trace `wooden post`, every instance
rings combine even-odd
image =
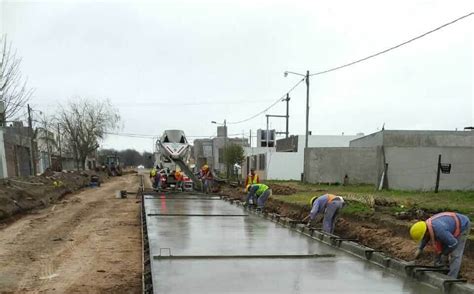
[[[435,189],[435,193],[438,193],[439,187],[440,176],[441,168],[441,154],[439,154],[438,161],[437,169],[437,173]]]

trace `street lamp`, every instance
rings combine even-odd
[[[305,143],[305,148],[308,148],[309,127],[309,77],[310,75],[308,70],[306,73],[307,74],[303,74],[289,71],[285,71],[284,74],[285,78],[286,76],[287,78],[288,74],[292,74],[301,76],[305,77],[306,84],[307,88],[306,97],[306,124]]]
[[[226,120],[225,118],[223,123],[219,123],[215,121],[211,121],[212,124],[223,125],[224,127],[224,152],[225,153],[227,149],[227,133]],[[229,177],[229,168],[225,162],[227,177]],[[224,156],[225,155],[223,153],[223,158]]]

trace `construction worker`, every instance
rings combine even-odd
[[[339,211],[344,205],[344,200],[341,196],[337,196],[332,194],[326,194],[319,197],[317,196],[311,197],[310,204],[312,208],[309,215],[303,219],[304,223],[308,218],[309,220],[308,224],[309,226],[318,214],[323,214],[323,230],[324,232],[332,234],[334,231],[336,220],[337,215]]]
[[[459,274],[463,254],[466,242],[469,236],[471,225],[469,218],[462,214],[451,212],[443,212],[434,215],[426,220],[417,222],[410,227],[410,234],[413,240],[420,242],[419,246],[415,253],[415,260],[419,257],[427,244],[431,243],[436,255],[435,260],[435,265],[446,265],[445,260],[449,258],[449,268],[448,277],[457,278]]]
[[[154,167],[150,170],[149,177],[152,178],[156,175],[157,171],[158,170]]]
[[[212,190],[213,175],[212,172],[207,164],[205,164],[201,169],[200,175],[202,183],[203,192],[207,194]]]
[[[155,168],[154,166],[150,171],[149,176],[152,183],[153,188],[156,188],[156,184],[155,177],[158,171],[158,169],[157,171],[158,166]]]
[[[248,186],[247,185],[246,191],[247,189],[248,193],[246,200],[246,206],[250,206],[248,205],[257,203],[257,210],[263,210],[266,200],[272,195],[272,191],[267,185],[263,184],[253,184]]]
[[[178,170],[175,171],[176,188],[180,190],[182,190],[183,186],[183,173],[182,173]]]
[[[255,173],[255,169],[252,168],[247,176],[245,184],[245,187],[252,184],[256,184],[260,183],[259,178],[259,176]]]

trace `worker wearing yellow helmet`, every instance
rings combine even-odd
[[[245,205],[248,206],[257,204],[257,210],[259,211],[263,210],[265,202],[266,202],[268,198],[272,195],[272,191],[267,185],[263,184],[252,184],[245,187],[248,192]]]
[[[201,169],[200,172],[200,176],[202,183],[202,192],[206,193],[206,194],[212,191],[213,178],[213,174],[208,165],[206,164],[204,164]]]
[[[435,265],[446,265],[446,260],[450,255],[449,264],[449,269],[448,276],[454,278],[458,277],[465,245],[469,235],[471,224],[468,217],[459,213],[449,212],[443,212],[435,215],[429,218],[425,221],[419,221],[412,225],[410,229],[410,234],[413,240],[420,242],[419,246],[415,253],[415,259],[419,257],[428,243],[432,245],[436,255],[435,260]]]
[[[318,214],[323,214],[323,231],[332,234],[334,231],[337,216],[339,211],[344,205],[344,200],[341,196],[337,196],[332,194],[326,194],[324,195],[311,197],[310,204],[312,208],[309,215],[303,219],[303,223],[304,222],[309,219],[308,225],[313,221]]]

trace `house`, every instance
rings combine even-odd
[[[11,125],[3,128],[3,146],[5,159],[5,163],[3,168],[6,172],[5,177],[22,176],[28,176],[33,174],[33,163],[31,154],[32,146],[35,147],[35,143],[32,139],[33,133],[30,128],[23,126],[22,121],[12,122]]]
[[[246,159],[243,165],[243,174],[248,174],[253,167],[261,179],[282,180],[301,180],[303,175],[304,165],[305,136],[301,135],[297,135],[282,139],[276,140],[276,147],[252,147],[244,148]],[[364,134],[356,135],[312,135],[308,137],[308,147],[348,147],[351,140],[361,137]]]
[[[209,165],[213,170],[222,173],[226,173],[226,166],[224,162],[224,150],[226,145],[236,144],[244,147],[248,147],[248,140],[244,138],[227,138],[227,128],[220,125],[217,129],[217,137],[206,139],[195,139],[193,143],[194,144],[193,151],[193,158],[195,159],[196,167],[199,168],[205,164]]]
[[[439,166],[449,166],[450,170],[444,170],[440,175],[439,188],[446,190],[474,190],[474,131],[440,131],[430,130],[426,131],[408,130],[384,130],[351,141],[348,148],[308,148],[305,153],[305,163],[304,170],[308,183],[336,183],[369,184],[392,189],[411,190],[431,190],[435,189]]]
[[[47,168],[52,168],[52,164],[53,162],[52,158],[58,154],[58,150],[56,143],[56,137],[54,133],[47,130],[43,128],[36,128],[37,154],[36,156],[37,160],[37,173],[41,174],[45,172]]]

